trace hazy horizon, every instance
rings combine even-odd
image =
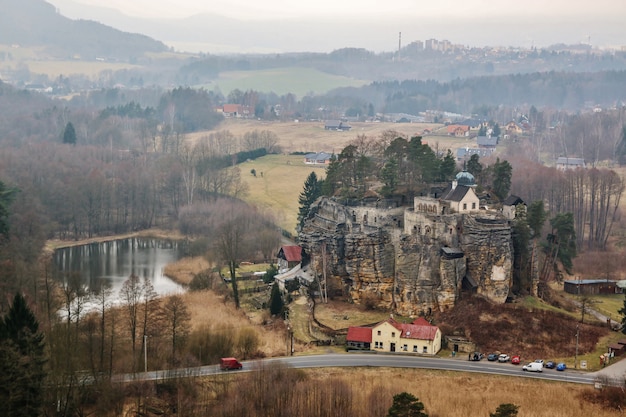
[[[626,45],[626,28],[621,21],[626,14],[626,2],[622,0],[598,0],[592,3],[555,0],[548,2],[537,0],[507,4],[496,0],[468,0],[460,4],[455,0],[441,0],[416,8],[414,0],[391,0],[384,3],[372,0],[332,3],[327,0],[294,4],[285,0],[272,0],[261,3],[249,0],[237,0],[206,3],[198,0],[158,1],[136,0],[48,0],[62,15],[75,19],[95,20],[124,31],[144,34],[159,40],[180,51],[218,53],[253,53],[328,52],[346,47],[356,47],[378,52],[393,51],[414,41],[433,38],[467,46],[543,47],[560,43],[571,44],[588,43],[594,46],[620,48]]]

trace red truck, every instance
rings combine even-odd
[[[221,358],[220,363],[220,369],[223,370],[235,370],[242,369],[242,365],[236,358],[230,357],[228,358]]]

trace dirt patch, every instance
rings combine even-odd
[[[334,330],[346,329],[351,326],[360,326],[367,325],[379,322],[389,318],[389,312],[385,312],[372,310],[366,310],[359,306],[342,301],[332,300],[327,303],[317,303],[315,307],[315,318],[322,324]]]

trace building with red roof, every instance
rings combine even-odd
[[[278,267],[279,273],[282,273],[293,268],[301,263],[302,259],[302,247],[293,245],[291,246],[282,246],[279,251],[277,256],[278,260]]]
[[[410,323],[401,323],[392,318],[390,318],[371,327],[349,327],[346,339],[347,348],[370,349],[375,351],[388,352],[402,352],[435,355],[441,350],[442,338],[442,334],[439,328],[431,324],[423,318],[419,318]]]

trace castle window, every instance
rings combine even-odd
[[[391,337],[395,337],[395,332],[392,332],[391,335]]]
[[[467,210],[467,203],[463,203],[463,210]]]
[[[407,344],[404,344],[403,347],[403,351],[407,351],[408,347]]]
[[[472,204],[472,210],[476,209],[476,204],[474,201]]]
[[[378,337],[379,336],[381,336],[381,332],[379,329],[377,332]]]
[[[416,346],[418,345],[414,345],[413,348],[413,352],[417,352],[418,347]]]
[[[452,228],[449,228],[449,234],[452,234],[453,230]]]

